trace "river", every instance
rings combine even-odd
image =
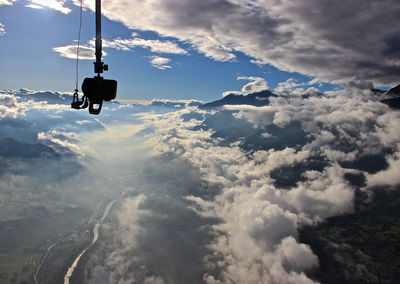
[[[105,219],[109,213],[110,210],[112,206],[116,200],[114,200],[107,204],[107,205],[103,214],[101,218],[95,225],[93,229],[93,237],[92,241],[76,258],[70,267],[65,275],[64,280],[64,284],[69,284],[69,280],[78,264],[79,261],[83,254],[97,241],[99,234],[99,230]]]
[[[46,259],[50,251],[55,245],[56,244],[54,244],[50,245],[47,249],[47,251],[39,265],[34,275],[34,280],[35,284],[38,284],[37,277],[38,274],[41,268],[41,267]]]

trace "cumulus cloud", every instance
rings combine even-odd
[[[243,86],[242,91],[244,93],[251,93],[258,92],[269,89],[267,85],[267,83],[265,79],[260,77],[239,77],[236,79],[241,80],[249,80],[250,82]]]
[[[253,58],[252,62],[259,64],[271,64],[280,69],[291,72],[295,71],[328,81],[340,82],[359,81],[370,81],[376,85],[397,84],[400,71],[398,48],[399,29],[391,23],[396,22],[400,9],[400,3],[395,0],[376,1],[354,0],[321,2],[316,0],[298,1],[285,1],[263,0],[258,1],[242,0],[205,1],[187,0],[178,2],[174,0],[157,0],[145,1],[133,0],[116,3],[108,0],[103,2],[104,14],[112,20],[120,21],[128,27],[134,29],[155,31],[162,36],[171,37],[190,44],[197,50],[206,56],[221,61],[234,60],[237,52],[241,52]]]
[[[77,50],[78,46],[76,45],[68,45],[66,46],[55,47],[54,46],[53,51],[57,52],[60,56],[72,59],[76,59],[77,57]],[[95,59],[95,51],[94,47],[90,46],[79,45],[79,59],[82,59],[91,60]],[[106,57],[107,53],[103,51],[102,55]]]
[[[153,99],[150,103],[150,105],[155,106],[162,106],[170,108],[183,108],[188,107],[199,106],[203,104],[203,102],[198,100],[179,100],[157,99]]]
[[[400,171],[400,153],[398,152],[388,159],[389,165],[389,167],[385,170],[375,173],[376,174],[367,175],[367,185],[372,187],[375,186],[395,186],[399,184],[400,184],[399,169]]]
[[[231,94],[238,95],[242,95],[242,92],[238,91],[226,91],[222,93],[222,97],[225,97]]]
[[[296,79],[291,78],[290,77],[287,81],[283,82],[279,82],[277,88],[274,90],[277,91],[279,93],[286,90],[290,90],[298,87],[302,85],[294,80]]]
[[[38,140],[45,144],[46,144],[57,150],[63,149],[67,149],[77,155],[86,155],[84,154],[91,151],[84,147],[83,149],[77,145],[77,142],[80,142],[80,138],[76,133],[72,132],[64,132],[57,130],[52,129],[46,132],[39,132],[37,135]]]
[[[303,190],[304,196],[300,197],[293,191],[287,192],[278,190],[271,185],[269,174],[273,169],[301,162],[309,156],[309,151],[298,151],[288,148],[281,151],[272,150],[266,151],[258,151],[249,157],[237,146],[223,147],[218,146],[218,140],[210,140],[212,132],[190,132],[192,125],[179,122],[177,115],[162,116],[160,121],[155,121],[155,125],[159,125],[158,131],[161,135],[155,147],[161,153],[173,152],[188,160],[199,169],[208,183],[222,186],[223,190],[215,197],[215,201],[209,201],[196,197],[188,198],[197,207],[196,212],[205,217],[212,216],[223,219],[221,223],[213,226],[218,236],[208,247],[214,252],[207,259],[206,265],[212,270],[217,263],[222,272],[220,275],[205,274],[205,279],[208,283],[243,282],[252,283],[267,282],[278,283],[282,282],[293,283],[301,281],[312,283],[303,272],[316,266],[318,261],[307,246],[295,242],[293,250],[285,245],[285,238],[296,236],[299,224],[342,212],[335,209],[337,204],[333,196],[343,203],[344,213],[352,209],[350,188],[350,196],[340,195],[343,188],[338,188],[338,194],[323,190],[316,192]],[[298,260],[303,252],[309,261],[300,264]],[[314,210],[305,210],[312,202],[316,206]],[[303,211],[304,217],[296,214]],[[328,186],[332,183],[327,181]]]
[[[269,88],[265,79],[260,77],[248,76],[241,76],[237,77],[237,80],[242,80],[251,81],[243,86],[241,91],[227,91],[223,92],[222,96],[224,97],[230,94],[242,95],[246,95],[252,93],[268,90]]]
[[[151,59],[150,62],[152,66],[158,69],[163,70],[169,69],[173,67],[167,64],[171,61],[169,58],[157,56],[151,56],[150,59]]]
[[[314,85],[320,81],[318,79],[314,79],[308,82],[304,82],[300,83],[295,80],[296,79],[290,78],[287,81],[278,83],[277,87],[274,89],[274,93],[275,92],[282,95],[316,95],[320,94],[320,92],[317,88],[312,85]]]
[[[43,6],[42,6],[35,4],[31,4],[33,3],[25,5],[25,7],[35,9],[43,9]]]
[[[64,6],[64,4],[68,1],[66,0],[30,0],[28,1],[32,3],[26,6],[31,8],[46,7],[55,10],[64,14],[69,14],[71,11],[71,9]]]
[[[31,142],[36,141],[38,137],[37,133],[55,130],[65,133],[65,123],[71,131],[96,130],[103,128],[100,123],[88,115],[81,112],[72,111],[70,104],[72,101],[72,94],[46,91],[36,91],[25,89],[19,90],[4,90],[0,91],[0,116],[1,120],[0,135],[15,137],[25,142]],[[87,123],[79,123],[85,121]]]
[[[136,47],[149,48],[151,52],[155,53],[176,54],[184,55],[188,54],[187,51],[178,46],[177,44],[171,41],[147,40],[139,38],[127,39],[122,39],[118,38],[113,40],[103,40],[102,42],[103,48],[113,48],[118,50],[127,51],[131,50]],[[82,59],[91,60],[95,59],[95,41],[91,40],[87,46],[83,45],[80,45],[79,50],[79,58]],[[76,59],[77,49],[77,45],[68,45],[66,46],[54,47],[53,51],[57,52],[60,56],[73,59]],[[164,70],[172,68],[168,63],[172,60],[168,58],[159,56],[150,56],[151,61],[150,62],[152,66],[158,69]],[[103,57],[108,54],[103,50]]]
[[[0,6],[3,5],[13,5],[14,2],[16,2],[16,0],[0,0]]]
[[[153,40],[139,38],[127,39],[122,39],[118,38],[113,40],[103,40],[103,47],[114,48],[118,50],[128,51],[134,48],[134,47],[138,47],[149,48],[152,52],[157,53],[178,54],[185,55],[189,53],[187,51],[180,47],[175,43],[171,41],[167,41]]]
[[[398,157],[394,153],[388,161],[388,168],[369,169],[362,161],[367,161],[371,155],[385,157],[388,147],[397,154],[399,139],[396,135],[398,118],[397,113],[378,101],[373,95],[356,89],[349,89],[305,98],[289,92],[283,96],[271,98],[269,106],[227,106],[222,112],[232,112],[231,123],[210,123],[211,119],[225,119],[219,111],[187,110],[158,115],[142,114],[147,124],[151,125],[156,137],[149,136],[155,157],[170,157],[176,155],[178,160],[188,161],[194,168],[198,169],[204,186],[218,189],[210,195],[203,196],[197,193],[191,193],[185,197],[193,211],[204,218],[215,218],[221,221],[211,226],[214,236],[206,246],[210,251],[204,258],[205,271],[203,278],[206,283],[314,283],[305,273],[318,267],[318,259],[307,245],[298,242],[297,233],[302,226],[318,223],[330,217],[354,212],[355,188],[346,178],[346,173],[353,172],[366,176],[368,185],[394,185],[399,183],[394,174],[398,169]],[[306,139],[300,140],[291,147],[270,148],[268,141],[279,135],[281,144],[302,132]],[[255,150],[252,139],[266,141],[263,149]],[[298,84],[290,79],[284,89],[298,89]],[[287,188],[279,185],[286,179],[295,179]],[[250,123],[245,132],[241,130],[243,119]],[[261,79],[254,90],[259,86],[266,87]],[[209,127],[204,127],[207,120]]]
[[[366,81],[350,81],[346,83],[346,87],[347,86],[351,88],[361,89],[361,90],[365,89],[370,90],[374,88],[374,86],[372,82]]]
[[[22,105],[17,103],[17,98],[10,92],[4,91],[0,91],[0,118],[8,117],[12,117],[14,118],[23,113],[27,109],[27,105]]]

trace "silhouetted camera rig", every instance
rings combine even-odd
[[[95,53],[96,57],[96,62],[94,62],[94,69],[97,76],[90,78],[85,78],[82,84],[82,89],[83,95],[80,101],[77,88],[73,96],[73,101],[70,106],[75,109],[84,109],[88,107],[91,114],[98,115],[100,112],[102,107],[103,101],[110,101],[116,98],[117,92],[117,80],[105,79],[99,75],[105,71],[108,71],[108,65],[106,65],[101,61],[102,55],[101,24],[101,0],[96,0],[96,49]]]

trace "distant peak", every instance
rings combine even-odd
[[[387,95],[395,97],[399,97],[400,95],[400,84],[390,89],[386,92],[386,96]]]
[[[204,104],[199,108],[203,109],[219,107],[226,105],[247,105],[260,106],[264,106],[269,104],[269,98],[279,96],[273,93],[268,90],[264,90],[262,91],[256,92],[245,95],[243,94],[231,93],[225,96],[220,100]]]

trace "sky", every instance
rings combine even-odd
[[[240,91],[244,80],[252,82],[254,78],[262,78],[269,89],[275,90],[281,84],[295,84],[305,89],[312,87],[325,91],[346,87],[369,88],[376,86],[386,88],[398,84],[400,72],[400,43],[398,19],[400,3],[392,0],[376,1],[355,0],[351,1],[225,0],[151,0],[147,1],[131,0],[119,1],[103,0],[103,44],[105,55],[103,60],[111,69],[103,75],[107,78],[118,80],[118,99],[149,100],[154,98],[216,100],[226,91]],[[0,0],[0,7],[0,79],[1,89],[19,89],[23,87],[34,90],[72,91],[75,87],[75,55],[79,24],[79,0]],[[94,35],[94,1],[83,0],[84,7],[79,68],[79,81],[93,75]]]

